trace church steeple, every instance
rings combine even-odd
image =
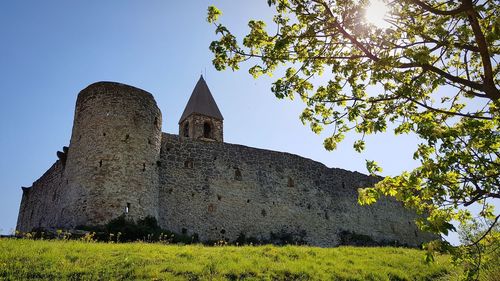
[[[187,104],[179,121],[179,134],[181,138],[188,138],[210,140],[223,142],[223,117],[202,75],[196,85]]]

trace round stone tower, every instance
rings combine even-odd
[[[121,215],[136,220],[149,216],[158,217],[158,164],[161,142],[161,113],[153,97],[150,93],[134,87],[118,83],[108,82],[98,82],[87,87],[79,93],[76,105],[73,129],[65,169],[67,205],[62,209],[60,224],[73,227],[81,225],[101,225]]]

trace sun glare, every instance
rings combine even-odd
[[[365,11],[365,20],[369,23],[374,25],[380,28],[385,28],[389,27],[389,23],[384,20],[385,17],[388,12],[388,8],[385,2],[381,0],[371,0]]]

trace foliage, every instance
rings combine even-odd
[[[480,273],[483,280],[494,280],[500,276],[500,267],[498,266],[500,263],[500,225],[497,225],[488,232],[486,232],[491,224],[491,222],[483,222],[475,219],[472,223],[462,226],[459,231],[461,241],[463,245],[471,245],[469,246],[461,246],[454,249],[454,262],[465,267],[466,277],[471,279]]]
[[[167,230],[161,228],[154,217],[147,217],[136,222],[128,219],[123,215],[112,220],[104,226],[79,226],[77,229],[94,232],[94,237],[97,241],[132,242],[137,241],[172,243],[180,243],[189,244],[198,242],[198,234],[194,234],[190,236],[184,234],[180,234]]]
[[[215,240],[200,240],[198,233],[187,235],[187,230],[183,228],[181,234],[161,228],[158,224],[156,218],[149,216],[137,221],[128,219],[124,214],[103,225],[81,225],[72,230],[35,228],[30,232],[21,232],[17,231],[14,237],[35,240],[77,240],[89,243],[94,242],[127,243],[125,242],[157,242],[165,244],[187,244],[200,243],[207,246],[221,246],[234,245],[238,246],[247,245],[267,245],[269,244],[281,246],[288,245],[306,245],[305,237],[307,236],[305,230],[293,231],[289,231],[282,229],[276,232],[269,232],[268,238],[262,237],[247,237],[245,233],[241,232],[237,238],[232,241],[226,238]],[[394,243],[384,243],[380,244],[369,244],[379,246],[383,245],[400,246]],[[364,244],[351,244],[348,245],[366,245]]]
[[[356,248],[352,247],[322,248],[299,246],[243,246],[207,247],[199,245],[169,245],[150,243],[86,243],[79,241],[8,239],[0,239],[0,280],[26,280],[30,279],[45,280],[353,280],[434,280],[455,270],[448,260],[448,256],[438,256],[434,264],[426,264],[421,257],[421,250],[388,247],[380,248]]]
[[[405,247],[410,247],[409,245],[401,243],[397,241],[392,240],[377,241],[373,240],[370,236],[362,234],[357,233],[352,231],[342,230],[344,231],[339,232],[339,245],[360,246],[366,247],[369,246],[382,246]]]
[[[452,221],[464,223],[470,222],[474,215],[466,208],[475,204],[481,208],[478,216],[491,222],[486,231],[497,223],[500,215],[493,208],[492,201],[500,199],[500,100],[498,60],[500,56],[500,7],[498,1],[475,1],[405,0],[388,2],[389,14],[385,16],[390,27],[378,28],[363,19],[368,0],[351,1],[341,0],[268,0],[268,5],[276,10],[270,27],[260,20],[251,20],[248,24],[250,30],[240,43],[228,29],[217,21],[222,12],[214,7],[209,7],[207,20],[215,25],[219,39],[211,43],[210,48],[214,55],[213,64],[219,71],[228,67],[236,71],[242,62],[251,59],[255,64],[248,71],[255,77],[263,74],[284,73],[273,83],[272,92],[279,98],[293,98],[298,95],[307,105],[300,117],[317,134],[326,127],[331,128],[331,135],[323,141],[327,150],[335,149],[346,133],[354,131],[360,136],[353,148],[360,153],[365,147],[364,136],[391,130],[396,134],[415,134],[422,141],[415,149],[414,158],[421,164],[413,170],[394,177],[387,177],[373,187],[360,190],[359,199],[360,204],[371,204],[383,195],[394,197],[423,216],[416,223],[424,230],[445,234],[455,230]],[[367,161],[367,167],[371,174],[381,171],[375,161]],[[321,82],[320,76],[326,77],[327,82]]]
[[[269,244],[280,245],[304,245],[308,243],[304,240],[307,235],[306,231],[304,230],[297,232],[290,232],[283,229],[275,233],[274,232],[270,232],[270,241],[265,241]]]

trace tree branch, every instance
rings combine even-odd
[[[500,215],[497,215],[493,222],[489,227],[485,233],[477,240],[471,244],[467,245],[469,246],[473,246],[476,245],[489,234],[494,227],[498,221],[500,217]]]
[[[484,72],[484,78],[483,91],[487,94],[490,99],[495,100],[500,99],[500,90],[497,89],[494,80],[492,67],[490,59],[490,54],[488,49],[488,45],[485,37],[481,29],[480,24],[478,18],[479,16],[473,5],[472,0],[464,0],[463,2],[467,8],[466,13],[468,17],[477,43],[479,48]]]
[[[323,6],[327,12],[327,15],[333,20],[333,24],[335,28],[339,30],[342,35],[343,35],[351,41],[351,42],[371,59],[374,61],[379,61],[380,59],[369,51],[366,47],[344,29],[340,24],[333,13],[328,5],[328,4],[323,1],[317,2],[319,1],[313,1]]]
[[[432,111],[433,111],[449,115],[460,116],[470,118],[486,120],[491,120],[494,118],[489,117],[474,115],[461,113],[459,112],[452,112],[436,108],[430,106],[424,103],[418,101],[410,97],[406,97],[408,100],[421,106]]]
[[[466,5],[463,4],[452,10],[441,10],[433,7],[424,2],[417,0],[410,0],[408,1],[422,8],[426,11],[430,12],[434,14],[443,15],[455,15],[465,11],[467,9]]]
[[[449,73],[443,70],[432,65],[416,63],[404,63],[395,67],[402,68],[408,68],[419,67],[425,70],[428,70],[433,72],[453,82],[481,91],[485,90],[484,89],[482,84],[449,74]]]

